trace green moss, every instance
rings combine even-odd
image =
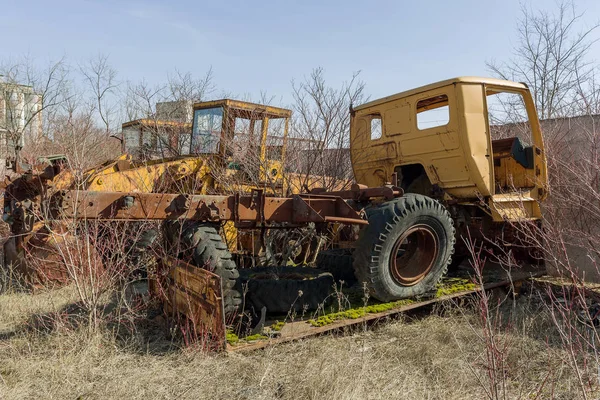
[[[357,319],[369,314],[378,313],[414,303],[414,300],[408,299],[404,299],[388,303],[380,303],[362,307],[354,308],[347,310],[328,314],[321,316],[316,319],[307,320],[310,324],[316,327],[327,325],[339,320],[352,319]]]
[[[236,334],[231,331],[227,331],[226,334],[226,339],[227,341],[230,345],[234,345],[238,343],[239,342],[239,338]]]
[[[249,341],[268,339],[268,336],[267,336],[260,334],[256,334],[248,336],[241,338],[239,338],[237,334],[230,330],[229,329],[226,333],[226,339],[229,345],[236,345],[245,342],[251,342]]]
[[[276,321],[275,323],[270,326],[270,328],[274,331],[281,331],[281,330],[285,324],[285,322],[281,321]]]
[[[436,297],[439,297],[456,293],[460,292],[474,290],[478,286],[470,281],[470,280],[462,278],[451,278],[445,280],[437,286]]]
[[[260,334],[253,334],[255,335],[251,335],[244,338],[244,340],[248,341],[259,340],[268,339],[268,337],[264,335]]]

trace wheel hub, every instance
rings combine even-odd
[[[393,278],[397,283],[406,286],[413,286],[422,280],[429,272],[433,267],[439,251],[439,247],[437,234],[427,225],[420,224],[412,227],[402,234],[394,245],[389,264],[390,271]]]

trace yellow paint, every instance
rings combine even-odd
[[[222,226],[223,235],[227,244],[228,248],[230,252],[234,252],[238,250],[238,231],[233,221],[226,221]]]
[[[115,162],[110,166],[97,171],[92,171],[86,180],[87,190],[94,191],[129,192],[162,192],[201,193],[207,189],[203,186],[207,180],[209,169],[201,158],[184,158],[172,160],[155,160],[141,163],[137,163],[129,161],[122,170],[123,164],[119,168]]]

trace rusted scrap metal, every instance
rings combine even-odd
[[[221,299],[221,279],[211,272],[191,265],[181,260],[169,258],[160,261],[157,275],[149,280],[151,290],[155,295],[162,296],[166,312],[172,315],[176,312],[180,313],[190,320],[195,330],[204,337],[214,339],[218,351],[226,349],[231,352],[256,350],[269,346],[315,336],[349,327],[385,319],[394,315],[425,307],[437,303],[474,295],[481,291],[504,287],[515,289],[523,282],[535,277],[544,276],[545,267],[532,265],[524,266],[522,270],[511,272],[511,276],[504,276],[497,280],[465,290],[428,299],[421,299],[407,304],[401,303],[397,306],[385,311],[370,313],[355,319],[343,319],[324,326],[315,327],[303,319],[287,322],[281,331],[274,336],[267,339],[230,345],[226,344],[226,329],[223,306]]]
[[[196,337],[207,338],[214,350],[223,350],[226,346],[226,335],[225,316],[222,295],[221,277],[207,270],[193,266],[181,260],[169,257],[160,260],[157,270],[156,275],[149,280],[151,292],[162,300],[165,313],[174,317],[183,317],[188,319]]]
[[[18,266],[27,278],[27,280],[33,284],[45,285],[49,282],[64,284],[70,281],[70,275],[76,274],[81,272],[80,263],[82,257],[81,250],[77,237],[54,234],[43,228],[35,232],[29,240],[25,255],[28,262],[22,263]],[[92,259],[91,265],[96,266],[96,259]],[[67,265],[67,260],[71,262]]]
[[[391,200],[397,197],[401,197],[404,193],[403,189],[395,186],[390,186],[374,187],[370,188],[364,185],[357,184],[353,184],[349,190],[339,191],[327,191],[323,188],[316,188],[309,192],[313,195],[328,196],[333,196],[345,199],[349,199],[357,201],[366,201],[370,199],[380,197],[386,200]]]
[[[98,280],[102,279],[106,270],[101,256],[94,245],[83,238],[68,234],[67,227],[59,223],[45,225],[38,223],[34,228],[32,234],[7,237],[3,244],[4,251],[1,268],[5,267],[10,268],[23,279],[23,282],[33,287],[40,286],[45,286],[51,283],[62,285],[67,283],[74,279],[87,278],[91,276]]]
[[[103,192],[72,190],[62,190],[50,196],[49,201],[42,202],[41,210],[36,209],[33,202],[16,202],[13,211],[13,233],[25,233],[31,231],[34,217],[42,216],[46,219],[59,220],[67,218],[84,219],[128,220],[153,220],[180,219],[210,221],[232,220],[238,222],[251,222],[266,225],[273,223],[304,224],[308,222],[340,222],[358,224],[368,224],[356,211],[341,198],[332,196],[295,195],[289,198],[268,197],[261,193],[256,194],[227,196],[217,195],[200,195],[145,193]]]

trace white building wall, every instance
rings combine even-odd
[[[34,92],[30,86],[20,85],[12,83],[0,82],[0,164],[4,165],[6,158],[13,154],[15,145],[23,147],[29,142],[36,140],[42,135],[42,115],[41,111],[42,103],[42,97]],[[13,142],[15,138],[19,139],[17,143]]]

